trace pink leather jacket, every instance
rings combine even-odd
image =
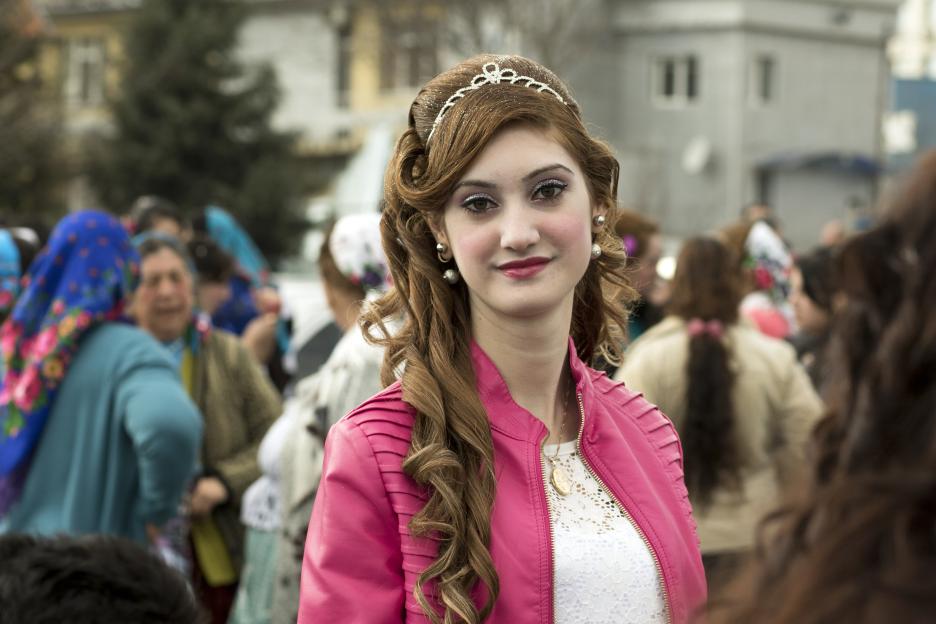
[[[402,472],[401,464],[409,446],[415,414],[396,383],[355,409],[331,429],[326,444],[324,470],[306,540],[298,624],[428,622],[413,596],[415,581],[436,555],[433,541],[409,535],[408,522],[426,501],[425,491]],[[626,510],[653,551],[665,590],[670,622],[681,624],[689,621],[693,610],[706,600],[706,587],[696,532],[683,479],[681,446],[670,420],[640,396],[586,366],[577,356],[570,340],[570,364],[585,415],[579,441],[583,458]],[[490,549],[500,580],[500,593],[488,623],[553,623],[553,579],[551,535],[540,448],[548,432],[543,423],[514,402],[496,367],[477,345],[472,346],[479,395],[491,418],[497,485],[493,511]]]

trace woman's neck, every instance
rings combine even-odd
[[[551,431],[559,426],[565,411],[571,382],[568,366],[568,340],[571,321],[571,299],[569,305],[536,319],[508,319],[477,307],[472,308],[472,327],[474,340],[493,362],[502,376],[514,401],[542,421]],[[567,423],[562,439],[569,439],[572,427]]]

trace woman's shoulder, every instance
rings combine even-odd
[[[592,385],[595,391],[596,400],[600,401],[608,418],[615,423],[615,428],[627,436],[637,435],[647,441],[655,453],[661,457],[665,464],[676,463],[681,467],[682,453],[675,427],[659,407],[646,399],[642,393],[627,387],[624,383],[609,379],[604,373],[593,371]]]
[[[365,439],[373,455],[399,455],[398,461],[389,463],[398,465],[409,450],[415,416],[415,410],[403,400],[403,394],[400,382],[396,382],[350,411],[333,426],[328,435],[327,442],[337,439],[347,440],[349,436],[358,440]]]
[[[412,428],[415,418],[415,411],[413,407],[404,401],[402,385],[397,381],[348,412],[335,426],[341,425],[360,428],[366,433],[377,432],[389,428],[402,428],[408,430]]]
[[[165,348],[146,332],[130,324],[114,322],[105,322],[92,329],[82,341],[79,355],[86,360],[95,360],[104,359],[113,360],[117,366],[122,362],[128,362],[134,365],[157,364],[172,367],[171,361]]]
[[[205,349],[231,356],[239,351],[243,348],[240,338],[236,335],[224,329],[212,327],[205,341]]]
[[[639,353],[646,350],[666,348],[677,344],[684,346],[685,342],[685,321],[675,316],[669,316],[648,329],[629,345],[625,355],[630,355],[635,352]]]
[[[756,358],[770,364],[786,365],[796,360],[796,350],[790,343],[784,340],[763,334],[756,326],[744,323],[739,323],[732,328],[732,337],[736,343],[736,357],[751,359]]]
[[[226,330],[218,328],[212,328],[204,341],[203,348],[206,359],[211,360],[214,364],[227,369],[243,370],[245,366],[258,366],[255,358],[243,343],[240,337]]]
[[[362,367],[375,364],[379,367],[383,359],[383,348],[368,342],[359,328],[355,327],[345,333],[336,345],[323,367]]]
[[[610,379],[605,373],[592,370],[592,385],[595,391],[596,398],[602,403],[612,416],[631,419],[643,418],[652,413],[652,420],[657,420],[661,422],[669,422],[656,405],[647,400],[641,392],[628,387],[623,382]]]

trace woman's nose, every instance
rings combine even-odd
[[[173,295],[175,291],[174,285],[171,279],[164,278],[159,280],[157,284],[156,291],[157,295],[162,297],[169,296]]]
[[[508,206],[502,211],[501,235],[501,247],[517,251],[523,251],[540,241],[540,236],[535,211],[523,206]]]

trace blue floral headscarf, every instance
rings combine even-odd
[[[135,288],[139,272],[139,258],[124,228],[114,217],[97,211],[82,211],[70,215],[61,220],[53,232],[47,246],[36,258],[23,279],[23,290],[10,316],[0,329],[0,345],[5,369],[0,396],[0,517],[4,516],[20,495],[34,450],[38,444],[59,387],[78,348],[82,336],[91,328],[104,321],[122,319],[127,298]]]
[[[20,288],[19,283],[22,271],[20,253],[12,235],[8,230],[0,230],[0,319],[5,318],[12,308],[19,294]]]

